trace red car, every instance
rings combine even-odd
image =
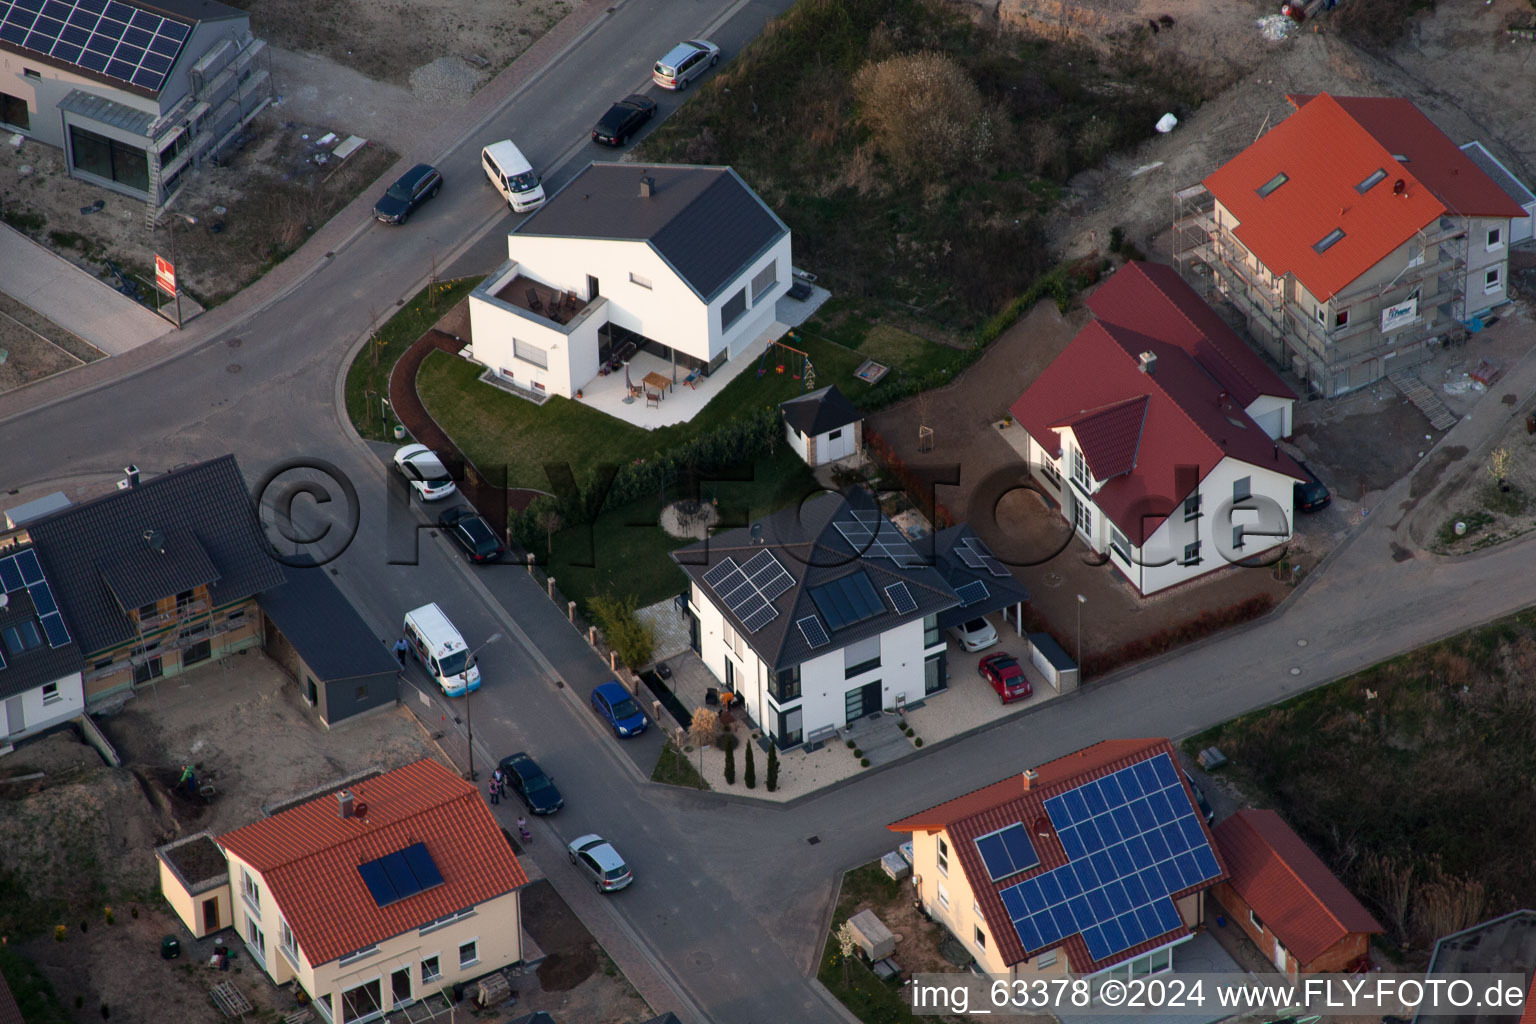
[[[1009,654],[998,652],[983,657],[979,663],[978,670],[998,694],[1003,704],[1027,698],[1032,695],[1032,687],[1017,660]]]

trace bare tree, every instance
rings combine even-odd
[[[845,984],[851,984],[851,966],[852,960],[858,948],[857,935],[850,921],[845,921],[839,927],[835,934],[838,944],[839,952],[842,965]]]
[[[558,510],[553,507],[545,507],[539,514],[539,526],[546,532],[547,546],[547,556],[552,558],[552,534],[563,528],[563,520]]]

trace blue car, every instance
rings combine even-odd
[[[590,698],[594,709],[611,726],[618,737],[625,738],[639,735],[646,729],[647,719],[632,695],[618,681],[609,681],[597,687]]]

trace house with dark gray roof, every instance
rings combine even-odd
[[[0,535],[0,751],[25,737],[60,724],[80,714],[85,704],[82,679],[83,656],[68,623],[64,619],[51,584],[26,529],[17,529]]]
[[[272,88],[264,42],[252,36],[248,13],[213,0],[0,0],[0,129],[61,150],[69,175],[151,204],[151,214],[171,199],[186,183],[195,167],[214,159],[271,100]]]
[[[487,367],[501,383],[534,396],[573,396],[601,373],[614,371],[642,352],[652,355],[680,375],[708,376],[739,357],[766,333],[777,339],[787,327],[775,328],[776,300],[787,292],[791,279],[791,231],[730,167],[592,162],[508,235],[508,259],[471,294],[472,357]]]
[[[862,450],[862,417],[849,399],[834,384],[780,403],[780,408],[785,424],[788,441],[795,452],[810,466],[815,467],[849,457]]]
[[[699,656],[781,749],[821,739],[861,718],[900,706],[911,707],[947,687],[947,662],[940,615],[962,601],[933,563],[932,553],[912,544],[869,500],[826,493],[805,504],[778,511],[751,525],[672,552],[672,557],[691,579],[688,606]]]
[[[130,466],[122,488],[106,496],[58,511],[26,526],[63,617],[86,663],[84,691],[89,702],[260,643],[260,620],[254,598],[285,580],[261,532],[245,481],[233,456],[226,456],[144,479]]]

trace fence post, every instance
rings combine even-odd
[[[548,576],[546,583],[547,595],[552,601],[556,582],[556,578],[552,576]]]
[[[529,575],[532,576],[534,572],[535,555],[531,552],[529,552],[526,557],[527,563],[527,567]]]
[[[595,647],[597,646],[596,633],[596,626],[590,626],[588,632],[588,640],[590,645]]]
[[[616,652],[610,650],[608,658],[610,667],[610,671],[616,671]]]
[[[576,607],[576,602],[572,600],[567,601],[568,607],[568,618],[573,624]]]
[[[662,720],[662,706],[661,701],[652,699],[652,717],[659,725]]]

